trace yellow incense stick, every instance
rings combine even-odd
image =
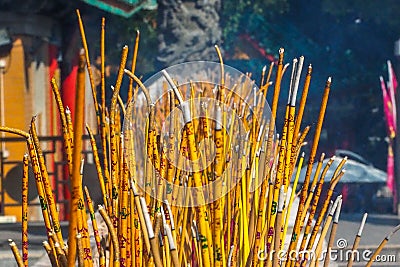
[[[98,210],[100,214],[104,220],[107,226],[113,245],[114,250],[114,254],[112,259],[110,259],[110,262],[113,261],[113,266],[118,267],[120,266],[120,252],[118,242],[118,238],[116,233],[112,222],[110,218],[102,205],[98,205]]]
[[[23,267],[24,266],[24,262],[23,261],[20,253],[17,246],[13,240],[9,239],[9,245],[11,249],[17,264],[19,267]]]
[[[86,123],[86,128],[89,135],[90,140],[96,168],[98,176],[99,183],[102,194],[103,199],[103,203],[107,211],[109,204],[109,197],[108,193],[106,189],[106,183],[105,183],[102,169],[98,152],[97,148],[96,141],[90,128]]]
[[[71,193],[70,216],[69,226],[68,249],[68,266],[72,267],[75,265],[76,251],[77,246],[76,239],[78,216],[78,205],[81,203],[82,187],[80,176],[80,167],[82,143],[82,139],[84,115],[85,91],[84,83],[85,79],[85,62],[84,55],[81,50],[78,70],[76,96],[74,131],[74,148],[72,156],[72,161],[73,163],[71,177]]]
[[[55,256],[52,251],[52,249],[48,242],[47,241],[43,241],[43,246],[45,249],[47,253],[52,267],[58,267],[58,266]]]
[[[101,266],[105,266],[105,257],[104,252],[101,245],[101,238],[98,231],[98,227],[92,200],[90,196],[88,188],[85,185],[84,190],[84,191],[86,198],[88,208],[92,224],[93,231],[95,239],[96,245],[99,255],[99,265]]]
[[[289,251],[295,249],[298,240],[298,236],[300,233],[300,219],[304,211],[304,204],[306,200],[307,196],[309,183],[315,156],[317,150],[318,144],[326,109],[327,104],[330,90],[331,82],[331,78],[329,77],[326,83],[322,100],[316,128],[315,132],[309,160],[308,164],[305,178],[303,186],[301,193],[300,201],[295,223],[292,234],[291,242],[289,246]],[[286,261],[286,265],[287,263],[290,261]]]
[[[128,169],[127,165],[126,160],[122,160],[123,163],[122,168],[125,171],[121,178],[120,200],[119,217],[119,228],[118,235],[120,250],[120,257],[121,265],[126,265],[127,257],[127,242],[128,234],[127,230],[129,222],[128,221],[128,209],[129,199],[128,195],[129,189],[129,184]]]
[[[303,152],[300,158],[297,169],[296,175],[294,180],[292,189],[288,205],[287,204],[287,209],[284,222],[285,222],[284,228],[283,232],[281,236],[282,243],[281,247],[283,247],[285,242],[286,235],[289,222],[289,221],[291,210],[295,196],[295,192],[297,187],[298,180],[300,175],[300,171],[302,167],[304,159],[304,152]]]
[[[136,35],[134,47],[132,59],[131,73],[135,73],[136,67],[138,50],[140,37],[140,33],[139,30],[136,30]],[[133,94],[133,81],[131,78],[130,80],[128,89],[127,102],[128,103],[132,100]]]
[[[342,199],[340,199],[336,210],[335,215],[331,229],[331,231],[327,247],[327,251],[324,262],[324,267],[328,267],[329,266],[331,251],[331,249],[333,246],[335,238],[339,220],[339,216],[341,211],[342,201]]]
[[[22,221],[22,228],[21,232],[22,236],[21,235],[22,245],[22,254],[23,266],[27,267],[28,265],[28,177],[28,156],[26,153],[23,158],[23,167],[22,188],[22,217],[21,215]]]
[[[352,252],[356,251],[358,248],[359,242],[360,242],[363,230],[368,214],[369,213],[364,213],[361,223],[359,228],[358,233],[357,233],[352,246]],[[353,266],[354,258],[354,253],[351,253],[351,255],[348,261],[347,267],[351,267]]]
[[[366,263],[366,267],[370,267],[376,258],[382,250],[391,237],[399,230],[400,230],[400,224],[393,228],[393,229],[381,242],[370,258],[367,264]]]
[[[72,171],[72,152],[71,141],[71,137],[68,130],[68,124],[64,107],[62,102],[61,97],[56,80],[52,77],[51,84],[54,95],[58,108],[61,121],[62,130],[64,142],[64,148],[66,153],[69,172],[71,175]]]
[[[122,82],[123,71],[125,67],[127,56],[128,51],[128,47],[124,46],[122,50],[121,60],[114,91],[111,99],[110,116],[110,145],[111,167],[111,172],[112,196],[112,214],[115,218],[117,215],[117,210],[116,203],[118,196],[118,190],[119,172],[120,168],[118,159],[118,155],[119,151],[117,138],[118,138],[117,126],[116,105],[119,92]]]
[[[322,246],[329,228],[332,221],[332,219],[338,205],[338,203],[342,197],[340,194],[336,199],[329,212],[327,217],[325,221],[325,223],[320,235],[318,242],[316,246],[315,253],[316,253],[314,258],[310,265],[310,267],[314,267],[314,266],[318,265],[318,260],[319,260],[322,249]]]
[[[96,112],[97,125],[100,125],[100,116],[99,107],[97,99],[97,94],[96,87],[94,83],[93,71],[92,70],[90,60],[88,47],[83,23],[80,13],[79,9],[77,9],[76,12],[77,13],[78,21],[81,37],[83,47],[85,54],[85,59],[89,76],[89,79],[91,87],[92,95],[94,103],[94,107]]]
[[[39,161],[39,166],[41,171],[42,181],[46,195],[47,203],[49,207],[51,217],[54,231],[57,235],[57,236],[60,241],[60,246],[64,246],[63,238],[60,225],[59,219],[59,215],[57,210],[55,201],[53,195],[52,188],[46,166],[42,150],[39,143],[39,139],[37,135],[35,121],[36,116],[31,119],[31,126],[30,133],[32,134],[32,138],[37,152],[37,156]]]
[[[299,133],[303,116],[306,102],[309,88],[311,80],[312,68],[311,63],[308,67],[308,68],[303,89],[301,98],[298,110],[298,113],[295,122],[294,135],[295,139],[293,140],[293,144],[297,146],[297,134]]]
[[[331,179],[330,186],[329,188],[324,202],[316,222],[313,229],[309,240],[308,241],[307,250],[312,248],[313,245],[322,222],[324,216],[326,212],[329,205],[329,202],[332,196],[334,188],[345,172],[345,170],[342,170],[338,175]]]
[[[277,210],[277,214],[275,224],[274,248],[274,253],[272,266],[274,267],[278,267],[279,265],[280,258],[279,250],[280,252],[281,242],[280,236],[281,237],[282,216],[284,205],[285,196],[284,195],[284,185],[282,185],[280,189],[278,204]]]

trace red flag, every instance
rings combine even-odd
[[[391,140],[388,145],[388,149],[387,168],[387,186],[393,194],[395,191],[394,170],[394,157],[392,145],[392,144]]]
[[[397,104],[395,100],[396,91],[397,85],[397,81],[395,73],[392,65],[390,61],[388,59],[387,63],[388,67],[388,74],[389,78],[388,83],[388,92],[391,100],[392,106],[392,111],[394,124],[396,124],[397,115],[396,112],[397,112],[396,105]]]
[[[392,65],[390,60],[387,61],[388,67],[389,77],[389,81],[391,84],[393,88],[394,92],[395,94],[397,89],[398,84],[397,80],[393,67],[393,65]]]
[[[380,75],[380,80],[382,92],[383,100],[384,113],[388,130],[388,133],[391,139],[395,137],[396,127],[394,120],[393,113],[393,109],[392,102],[389,96],[383,79]]]

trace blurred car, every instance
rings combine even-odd
[[[381,170],[376,168],[369,162],[361,156],[351,151],[339,149],[335,151],[335,159],[326,174],[325,179],[324,191],[327,190],[328,184],[332,178],[334,172],[344,157],[348,157],[343,169],[347,170],[335,188],[333,198],[342,193],[343,199],[343,212],[385,212],[383,213],[392,212],[393,208],[393,197],[386,185],[387,179],[387,173]],[[304,182],[307,166],[301,169],[298,183],[301,186]],[[314,177],[315,170],[318,162],[314,162],[313,171],[311,174],[311,182]],[[325,158],[321,169],[321,173],[326,164],[330,158]],[[324,192],[321,197],[324,198]],[[292,180],[295,178],[293,174]]]

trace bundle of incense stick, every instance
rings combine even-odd
[[[300,86],[304,57],[293,60],[284,124],[278,137],[275,127],[281,83],[288,65],[284,65],[284,50],[280,49],[278,62],[263,70],[259,88],[246,76],[232,78],[227,72],[220,51],[216,48],[220,61],[218,73],[205,70],[202,74],[219,80],[218,84],[191,81],[183,83],[166,70],[162,71],[162,97],[155,100],[150,91],[135,74],[139,37],[138,31],[132,58],[132,69],[127,70],[128,46],[123,47],[118,73],[109,108],[105,104],[105,42],[105,19],[101,24],[101,101],[98,103],[83,25],[79,11],[76,11],[84,48],[80,55],[74,124],[68,108],[64,108],[55,79],[51,83],[61,119],[64,144],[71,184],[69,232],[66,244],[64,241],[44,159],[37,136],[34,117],[28,132],[3,126],[0,130],[22,136],[27,140],[28,154],[24,156],[22,245],[23,256],[21,257],[15,243],[10,240],[10,245],[19,266],[28,266],[27,202],[28,156],[33,168],[48,240],[43,243],[53,266],[105,266],[295,266],[318,265],[317,258],[322,254],[323,242],[331,228],[327,250],[333,245],[340,213],[341,196],[332,200],[334,188],[344,174],[345,158],[341,161],[330,180],[327,194],[321,197],[325,176],[335,158],[323,166],[324,153],[320,158],[314,173],[313,168],[331,85],[331,77],[326,82],[309,155],[307,169],[298,204],[295,201],[297,183],[306,154],[300,152],[310,128],[300,129],[312,73],[311,64],[307,70],[300,102],[296,107],[297,90]],[[87,125],[103,199],[97,210],[107,227],[108,233],[100,236],[93,203],[90,197],[90,188],[82,188],[82,145],[85,72],[87,68],[97,115],[97,137]],[[124,74],[130,78],[126,107],[119,95]],[[266,94],[272,84],[274,89],[271,110],[266,107]],[[375,257],[399,227],[384,239],[375,253]],[[90,246],[88,227],[93,229],[95,246]],[[358,246],[362,230],[356,236],[354,247]],[[304,250],[315,251],[312,258],[309,253],[295,253]],[[288,225],[291,215],[296,217],[294,225]],[[326,259],[323,266],[328,266],[330,259]],[[295,177],[290,191],[291,176]]]

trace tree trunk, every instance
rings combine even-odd
[[[164,67],[183,62],[201,60],[216,60],[217,56],[214,45],[219,43],[221,39],[221,30],[219,20],[220,0],[193,0],[189,1],[175,0],[158,0],[158,24],[159,54],[157,58],[159,67]]]

